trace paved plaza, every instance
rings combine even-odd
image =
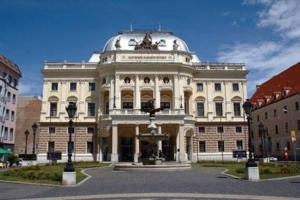
[[[109,166],[104,168],[90,169],[86,172],[92,176],[89,180],[79,186],[73,187],[49,186],[22,184],[17,184],[0,182],[0,190],[1,192],[0,199],[26,199],[39,198],[43,199],[49,197],[57,200],[62,199],[142,199],[227,199],[275,199],[266,197],[262,198],[256,196],[277,196],[282,199],[280,196],[298,198],[300,199],[300,178],[295,178],[283,180],[254,182],[243,181],[232,178],[221,174],[222,169],[216,168],[208,168],[194,167],[190,170],[178,171],[133,171],[129,172],[119,171],[115,171]]]

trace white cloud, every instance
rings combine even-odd
[[[284,36],[278,41],[262,41],[255,43],[235,43],[228,45],[219,50],[217,60],[221,62],[241,62],[245,63],[247,68],[250,72],[248,79],[248,94],[251,95],[254,91],[256,85],[261,83],[270,78],[284,69],[300,61],[300,41],[298,40],[300,37],[300,12],[297,12],[296,9],[300,10],[300,1],[296,0],[283,0],[279,1],[263,0],[246,0],[243,4],[250,5],[258,4],[263,5],[263,10],[259,12],[259,18],[257,22],[258,27],[262,28],[269,27],[281,36]]]
[[[19,86],[19,91],[20,95],[24,95],[29,94],[32,92],[32,88],[33,89],[31,84],[20,83]]]

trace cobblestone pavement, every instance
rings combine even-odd
[[[78,199],[104,199],[103,194],[116,194],[125,193],[129,194],[136,193],[159,193],[164,194],[168,193],[191,194],[219,194],[218,196],[196,197],[186,195],[186,197],[162,197],[158,199],[215,199],[224,198],[224,195],[250,195],[269,196],[300,197],[300,178],[296,178],[283,180],[255,182],[242,181],[220,174],[223,169],[213,168],[201,168],[196,167],[190,170],[178,171],[133,171],[129,172],[119,171],[113,171],[111,167],[92,169],[86,171],[93,177],[81,185],[76,187],[55,187],[38,185],[18,184],[0,182],[0,199],[27,199],[36,198],[78,196]],[[156,199],[159,197],[127,197],[124,194],[124,197],[108,197],[118,199],[124,198],[131,199]],[[241,197],[237,199],[242,199],[247,196]],[[228,199],[234,199],[233,197]],[[61,198],[55,198],[57,200]]]

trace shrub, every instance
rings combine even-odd
[[[281,173],[286,174],[290,173],[290,172],[289,168],[285,167],[282,167],[280,170]]]
[[[241,168],[237,168],[235,171],[236,173],[241,174],[245,173],[245,168],[239,167]]]
[[[263,169],[262,169],[261,173],[264,174],[272,174],[272,170],[269,168],[265,168]]]
[[[10,168],[13,164],[19,165],[20,164],[20,160],[16,154],[10,154],[8,157],[9,164]]]
[[[56,173],[52,174],[50,178],[52,179],[50,180],[57,181],[61,181],[62,179],[62,174],[55,172]]]

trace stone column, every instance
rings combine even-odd
[[[116,107],[117,109],[121,109],[121,98],[120,83],[120,77],[119,75],[115,75],[115,95],[116,101],[115,99],[116,103],[115,101]]]
[[[178,161],[181,162],[185,162],[187,161],[186,154],[185,139],[184,135],[185,137],[184,129],[183,125],[179,125],[178,129],[179,147]]]
[[[179,109],[180,107],[180,101],[179,92],[180,94],[179,88],[179,84],[178,75],[174,75],[174,79],[173,90],[173,92],[174,90],[173,95],[174,109]]]
[[[135,89],[134,96],[135,98],[134,103],[135,101],[134,109],[135,109],[139,110],[141,107],[141,98],[139,84],[139,76],[137,75],[135,75]]]
[[[118,126],[116,125],[112,125],[112,149],[111,158],[111,162],[118,162]]]
[[[160,97],[159,82],[159,78],[157,74],[155,77],[155,108],[159,108],[160,106]]]
[[[113,77],[111,77],[110,84],[109,99],[109,110],[112,110],[114,107],[113,108],[114,104],[114,81]]]
[[[157,144],[158,146],[158,152],[161,151],[162,151],[162,142],[160,139]],[[158,129],[158,134],[162,134],[161,127],[161,125],[157,125]]]
[[[136,125],[135,128],[135,147],[134,162],[137,163],[138,161],[140,151],[139,142],[138,136],[139,134],[139,125]]]

